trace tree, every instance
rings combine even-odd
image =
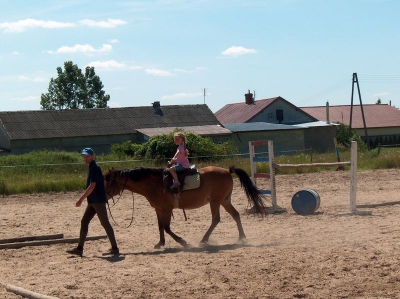
[[[353,130],[349,131],[349,126],[346,125],[338,122],[338,126],[336,126],[336,133],[337,141],[340,147],[345,149],[350,148],[351,142],[353,141],[357,141],[359,150],[366,150],[368,149],[367,145],[357,133]]]
[[[377,104],[381,104],[382,102],[380,98],[379,97],[376,103]]]
[[[64,72],[61,67],[57,67],[58,78],[51,78],[48,89],[48,93],[41,95],[41,109],[46,110],[80,109],[97,108],[106,108],[110,97],[109,95],[105,95],[102,82],[99,77],[95,73],[94,67],[86,67],[84,75],[81,69],[71,61],[64,62]]]

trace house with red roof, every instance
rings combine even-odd
[[[244,102],[228,104],[216,112],[215,115],[218,120],[224,127],[233,132],[232,137],[233,144],[239,148],[240,152],[248,152],[249,148],[248,141],[265,140],[274,140],[274,150],[276,154],[311,150],[319,152],[334,151],[334,138],[336,135],[336,128],[334,124],[320,121],[318,119],[292,104],[280,96],[272,98],[258,100],[254,100],[253,95],[250,91],[245,96]]]
[[[309,115],[321,121],[327,121],[335,123],[342,123],[351,127],[360,136],[365,140],[368,138],[371,147],[376,147],[379,142],[382,145],[400,144],[400,110],[396,107],[384,104],[368,104],[363,106],[357,105],[353,105],[353,109],[351,109],[351,105],[325,106],[301,107],[302,110]]]
[[[217,119],[226,128],[232,131],[234,144],[244,149],[248,140],[274,140],[282,150],[293,150],[313,148],[319,151],[326,151],[332,149],[333,144],[332,140],[336,135],[335,124],[342,123],[350,127],[366,141],[368,140],[370,147],[375,147],[380,143],[381,145],[400,144],[400,109],[386,104],[349,105],[302,107],[297,107],[280,96],[255,101],[250,91],[245,96],[244,102],[228,104],[215,113]],[[299,131],[293,130],[300,127]]]

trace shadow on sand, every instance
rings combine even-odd
[[[245,244],[235,243],[237,244],[214,245],[207,244],[202,246],[196,247],[188,246],[184,248],[167,248],[163,250],[156,250],[152,252],[142,252],[124,253],[121,254],[125,255],[152,255],[171,254],[183,252],[204,253],[216,253],[222,251],[236,250],[237,249],[251,247],[270,247],[276,244],[269,244],[255,245]]]

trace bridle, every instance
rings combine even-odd
[[[110,183],[105,185],[106,193],[113,201],[113,206],[114,206],[118,203],[122,196],[122,194],[125,189],[128,180],[128,176],[126,174],[125,177],[125,181],[123,187],[124,188],[119,188],[117,180],[118,175],[122,176],[124,174],[122,170],[118,173],[113,173],[113,177]],[[117,188],[118,192],[118,198],[115,202],[114,198],[114,195],[113,195],[106,190],[112,187],[111,192],[116,188]],[[134,200],[133,191],[132,193],[132,201],[133,205],[131,221],[127,227],[128,229],[133,222],[134,204]],[[119,226],[117,222],[115,220],[111,212],[110,206],[109,205],[107,200],[107,203],[110,215],[116,225]]]

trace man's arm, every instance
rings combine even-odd
[[[91,182],[90,184],[84,193],[76,203],[76,207],[80,207],[84,199],[88,197],[93,191],[95,189],[96,183],[97,182]]]

